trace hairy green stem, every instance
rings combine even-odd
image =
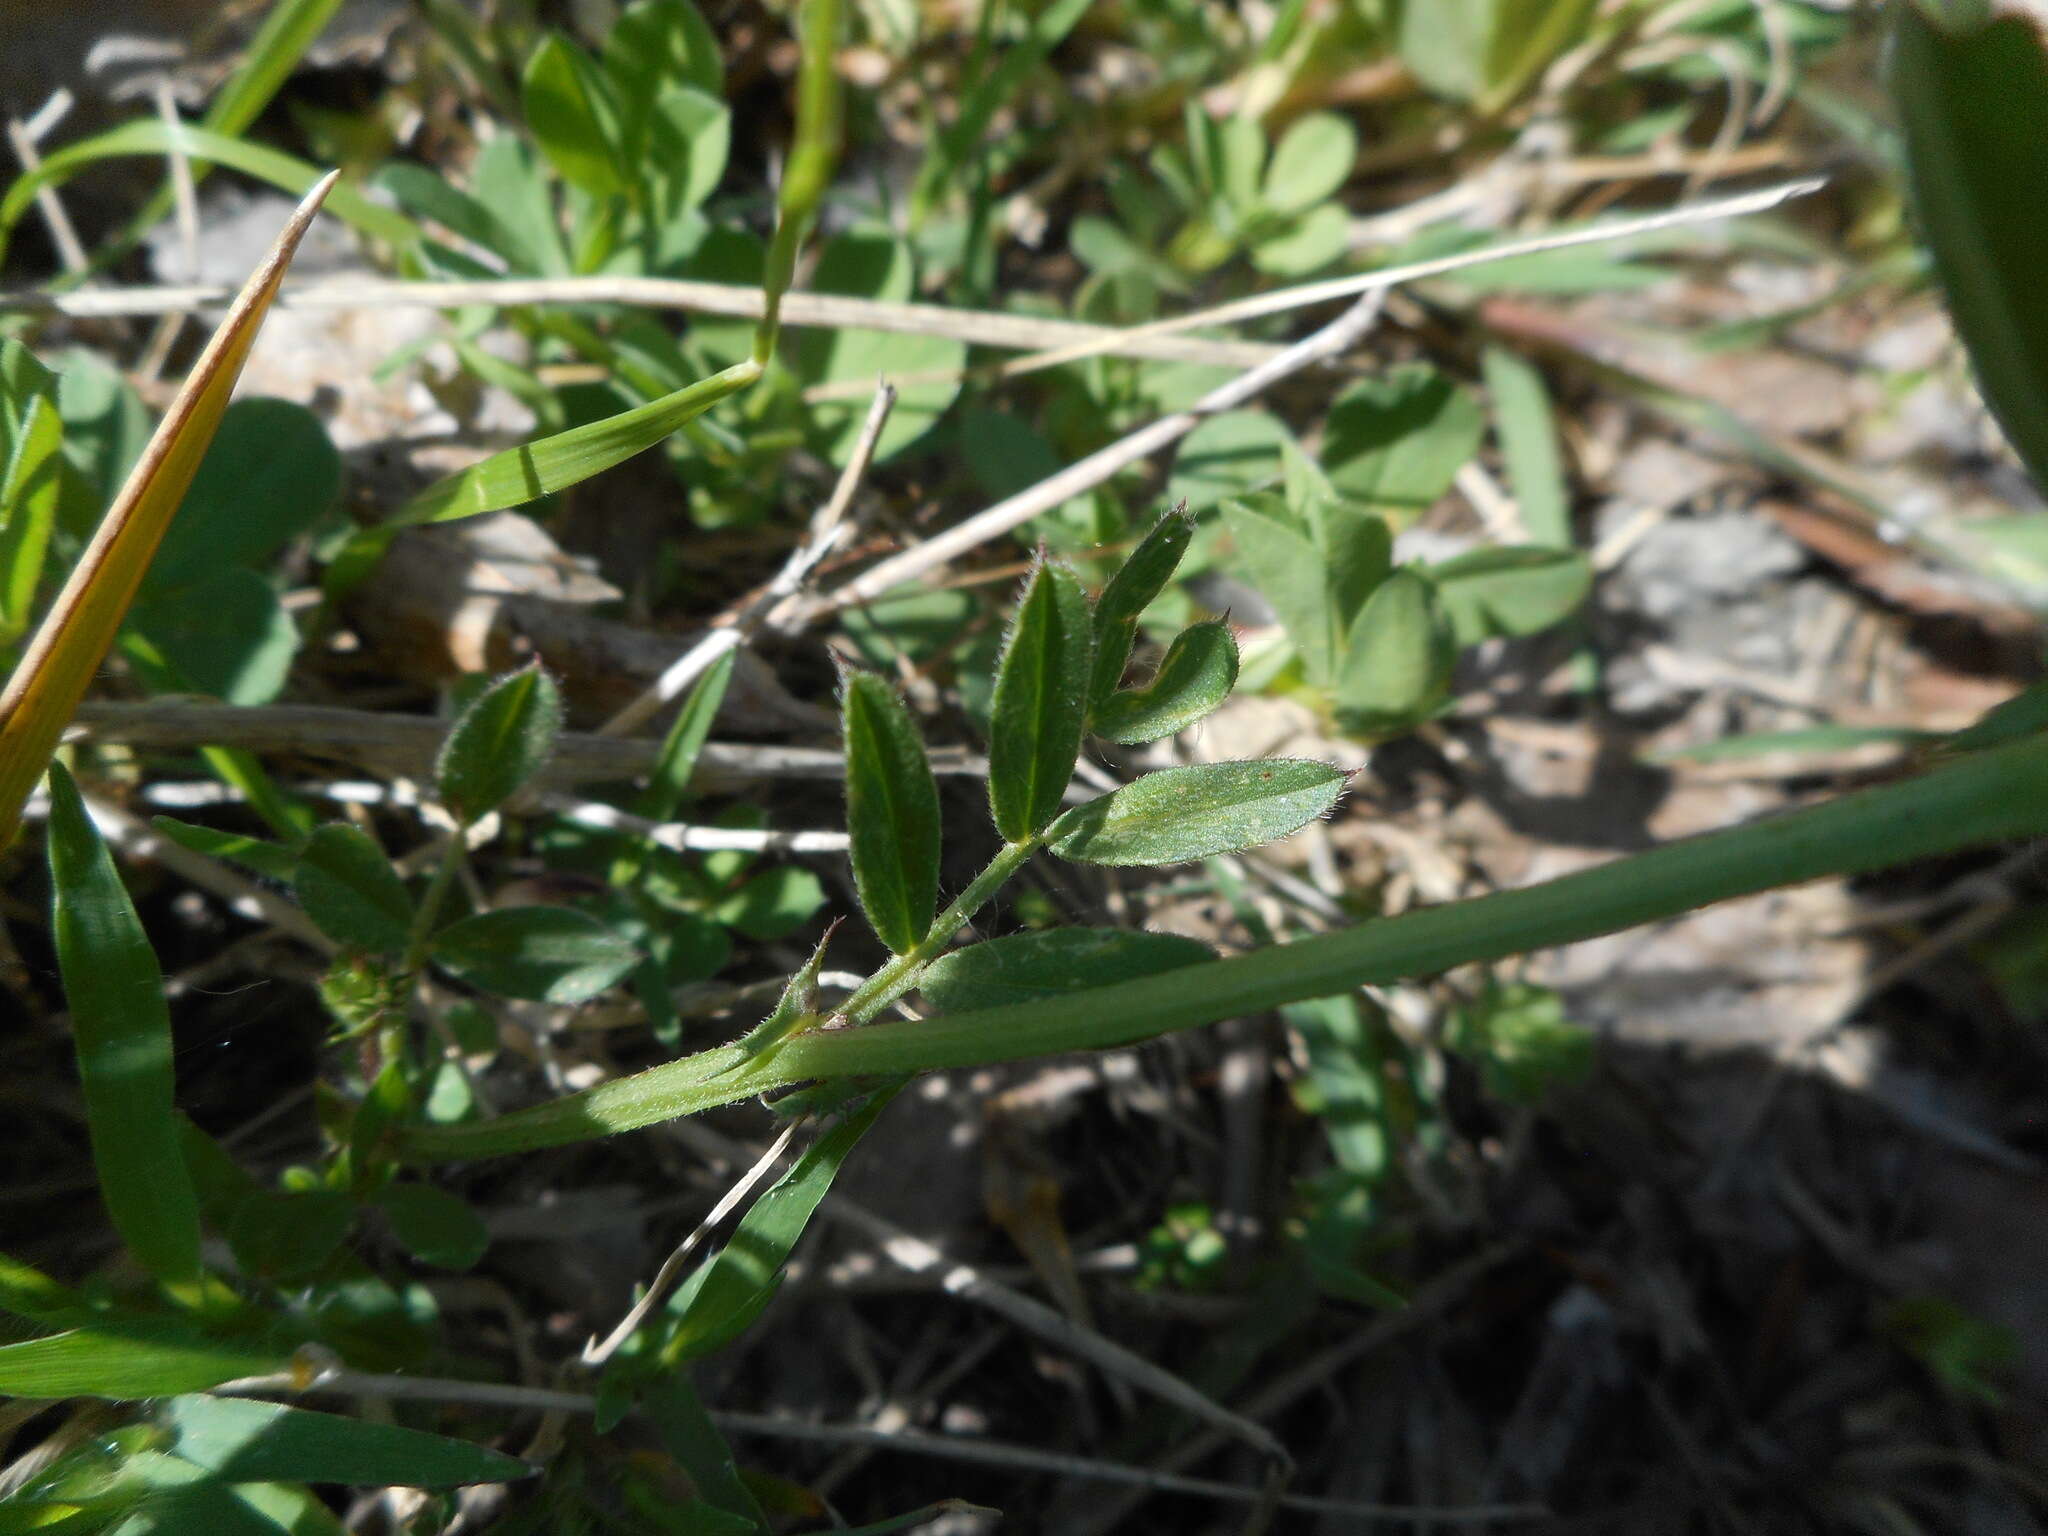
[[[914,988],[929,965],[943,953],[956,934],[1044,844],[1036,837],[1006,844],[952,904],[939,914],[923,940],[875,972],[836,1012],[854,1024],[864,1024],[889,1003]]]
[[[1751,893],[1826,876],[1863,872],[1981,844],[2048,835],[2048,736],[1963,757],[1910,781],[1874,788],[1736,829],[1695,837],[1541,884],[1374,921],[1307,939],[1062,998],[939,1017],[802,1035],[753,1068],[731,1070],[742,1057],[723,1047],[483,1125],[411,1128],[401,1139],[401,1155],[414,1162],[497,1155],[634,1129],[801,1081],[900,1074],[1118,1046],[1278,1005],[1583,940]]]

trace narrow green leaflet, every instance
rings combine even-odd
[[[384,1214],[401,1246],[422,1262],[446,1269],[465,1270],[475,1266],[489,1245],[489,1233],[481,1217],[468,1202],[447,1191],[426,1184],[400,1183],[384,1186],[371,1201]]]
[[[93,1159],[101,1193],[115,1227],[143,1267],[162,1281],[187,1284],[201,1277],[198,1202],[181,1154],[174,1095],[173,1041],[161,970],[126,890],[68,771],[54,762],[49,771],[50,810],[48,852],[53,890],[53,932],[76,1045]]]
[[[1449,695],[1455,655],[1450,624],[1429,580],[1411,569],[1397,570],[1374,592],[1351,631],[1333,688],[1337,719],[1347,730],[1373,735],[1407,728],[1434,712]]]
[[[816,1140],[791,1169],[751,1206],[726,1245],[692,1276],[670,1306],[679,1319],[661,1351],[667,1364],[694,1358],[722,1346],[759,1311],[777,1283],[779,1272],[850,1152],[899,1090],[893,1085],[873,1095],[866,1104]]]
[[[647,146],[647,118],[663,89],[684,86],[719,101],[724,93],[722,58],[717,36],[690,0],[635,0],[615,22],[605,39],[600,60],[620,100],[623,148],[629,157],[639,155]]]
[[[999,660],[991,710],[989,792],[993,821],[1004,838],[1015,843],[1035,834],[1057,815],[1078,755],[1087,713],[1093,646],[1089,601],[1077,578],[1063,567],[1043,561],[1033,573]]]
[[[435,774],[438,796],[465,823],[473,822],[499,807],[537,772],[553,749],[563,723],[563,704],[555,682],[536,664],[497,680],[472,703],[453,727],[437,761]]]
[[[2048,287],[2040,279],[2040,256],[2048,240],[2048,208],[2034,192],[2048,175],[2048,46],[2040,36],[2038,16],[2009,14],[1983,25],[1943,23],[1931,18],[1924,3],[1892,7],[1891,85],[1904,133],[1907,168],[1920,234],[1933,253],[1950,309],[1988,403],[2037,484],[2048,484]]]
[[[229,833],[163,815],[151,819],[155,829],[181,846],[208,856],[237,863],[264,876],[281,881],[292,879],[297,862],[297,854],[281,844],[243,834]]]
[[[948,952],[925,971],[919,986],[928,1002],[948,1013],[1054,997],[1163,972],[1214,958],[1207,945],[1183,936],[1119,929],[1065,928],[1009,935]]]
[[[1568,549],[1573,544],[1569,503],[1552,403],[1541,372],[1517,353],[1498,344],[1486,347],[1482,357],[1484,382],[1492,404],[1503,459],[1524,527],[1535,543]]]
[[[1299,651],[1311,685],[1326,688],[1335,674],[1342,630],[1339,611],[1330,591],[1331,568],[1323,550],[1276,495],[1269,495],[1226,503],[1223,516],[1246,570]]]
[[[567,182],[595,196],[604,197],[624,192],[630,183],[626,168],[621,162],[620,112],[610,84],[593,60],[567,38],[551,33],[543,39],[528,61],[522,80],[522,101],[528,124],[544,155]]]
[[[716,1510],[740,1517],[746,1530],[763,1536],[771,1529],[745,1480],[740,1476],[733,1453],[697,1395],[687,1371],[666,1371],[647,1385],[642,1400],[643,1414],[701,1495]]]
[[[518,1459],[461,1440],[385,1424],[251,1400],[190,1394],[174,1397],[157,1408],[157,1421],[175,1435],[174,1453],[232,1483],[299,1482],[439,1488],[508,1481],[530,1476],[535,1469]]]
[[[71,1290],[35,1268],[5,1254],[0,1254],[0,1311],[47,1324],[59,1325],[79,1319],[87,1310],[84,1300]]]
[[[392,522],[397,526],[452,520],[521,505],[580,482],[651,447],[718,403],[757,381],[763,366],[748,358],[720,372],[646,404],[493,455],[426,488],[399,510]]]
[[[511,907],[477,914],[449,925],[434,936],[428,953],[434,962],[459,979],[482,990],[512,997],[568,1005],[582,1002],[612,986],[639,961],[639,951],[598,920],[571,907]]]
[[[1242,851],[1289,834],[1332,809],[1349,779],[1348,773],[1324,763],[1296,758],[1265,761],[1206,764],[1157,771],[1066,813],[1048,831],[1048,846],[1057,855],[1081,862],[1117,866],[1151,866],[1191,861],[1216,854]]]
[[[286,1371],[290,1363],[287,1353],[211,1341],[175,1327],[107,1324],[91,1326],[0,1347],[0,1396],[58,1399],[82,1396],[126,1400],[201,1391],[225,1381]]]
[[[1592,569],[1587,559],[1570,550],[1529,546],[1480,549],[1430,567],[1430,576],[1459,646],[1467,646],[1493,636],[1519,637],[1534,634],[1562,621],[1580,608],[1592,586]]]
[[[852,866],[861,905],[876,934],[893,953],[904,954],[926,937],[937,909],[941,828],[937,787],[919,731],[907,708],[880,677],[864,672],[848,672],[841,694],[846,760],[846,802]]]
[[[1183,502],[1175,506],[1147,533],[1104,588],[1096,602],[1094,614],[1095,651],[1088,697],[1091,708],[1099,708],[1117,688],[1129,659],[1140,615],[1166,588],[1185,553],[1193,535],[1194,523]]]
[[[705,671],[688,693],[664,741],[640,807],[641,814],[656,821],[670,820],[685,799],[698,760],[726,696],[737,658],[737,648],[720,655]]]
[[[414,916],[413,902],[387,856],[367,834],[350,824],[332,823],[316,829],[300,853],[293,878],[295,892],[311,920],[339,944],[373,953],[396,954],[406,949]]]
[[[1348,120],[1332,112],[1314,112],[1297,119],[1282,136],[1264,173],[1263,203],[1272,209],[1290,213],[1306,212],[1332,197],[1348,178],[1357,158],[1356,132]]]
[[[1322,464],[1339,493],[1374,507],[1415,514],[1429,507],[1450,487],[1457,472],[1476,452],[1484,432],[1484,416],[1471,394],[1428,364],[1398,366],[1383,376],[1364,380],[1345,392],[1328,412],[1322,454]]]
[[[1239,657],[1236,641],[1227,622],[1213,621],[1189,627],[1174,639],[1153,679],[1143,687],[1114,694],[1096,713],[1092,729],[1103,738],[1125,744],[1141,744],[1175,734],[1207,716],[1225,701],[1237,679]]]

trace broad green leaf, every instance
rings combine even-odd
[[[0,1395],[33,1398],[99,1397],[118,1400],[154,1397],[204,1390],[229,1380],[281,1372],[291,1363],[285,1352],[205,1339],[172,1325],[98,1324],[0,1347]]]
[[[1486,347],[1482,359],[1483,372],[1510,485],[1525,528],[1537,544],[1568,549],[1573,544],[1569,497],[1565,482],[1552,403],[1540,370],[1507,347],[1495,345]]]
[[[1146,686],[1114,694],[1095,714],[1092,730],[1106,739],[1125,744],[1139,744],[1175,734],[1207,716],[1227,698],[1237,678],[1238,649],[1229,625],[1221,620],[1191,626],[1174,638],[1153,679]]]
[[[848,672],[841,693],[846,762],[846,811],[853,871],[861,906],[876,934],[893,953],[904,954],[925,938],[937,909],[941,828],[936,784],[917,725],[902,702],[880,677],[864,672]]]
[[[730,153],[731,113],[723,102],[698,90],[682,86],[669,86],[656,99],[649,127],[649,171],[665,195],[658,207],[663,218],[673,221],[706,202],[723,178]]]
[[[380,1189],[371,1201],[388,1219],[394,1236],[407,1251],[422,1262],[445,1269],[466,1270],[477,1264],[489,1245],[489,1233],[481,1217],[468,1202],[447,1191],[422,1183],[395,1183]]]
[[[779,1272],[846,1158],[898,1091],[893,1085],[873,1095],[861,1108],[820,1136],[787,1173],[752,1205],[726,1245],[695,1272],[668,1308],[677,1321],[659,1353],[666,1366],[694,1358],[723,1346],[754,1317],[779,1282]]]
[[[1357,157],[1356,133],[1349,120],[1331,112],[1314,112],[1297,119],[1280,138],[1266,171],[1262,199],[1267,208],[1290,213],[1304,212],[1330,199],[1347,180]]]
[[[1327,415],[1322,458],[1324,467],[1339,493],[1376,507],[1417,515],[1449,490],[1457,471],[1475,455],[1485,424],[1479,406],[1469,393],[1427,364],[1408,364],[1359,383],[1342,395]]]
[[[209,856],[238,863],[264,876],[282,881],[291,879],[297,862],[296,852],[279,844],[243,834],[229,833],[159,815],[151,820],[155,829],[184,847]]]
[[[1279,495],[1269,495],[1225,503],[1224,519],[1247,575],[1266,599],[1301,655],[1308,680],[1314,687],[1327,688],[1335,674],[1341,634],[1341,614],[1330,590],[1332,567],[1315,538],[1286,508]]]
[[[782,865],[756,876],[714,908],[711,915],[719,922],[748,937],[765,942],[783,938],[810,920],[824,903],[824,893],[815,873],[799,866]]]
[[[1406,568],[1394,572],[1373,594],[1350,632],[1332,691],[1337,721],[1347,730],[1373,736],[1408,728],[1435,712],[1449,695],[1455,658],[1450,624],[1428,578]]]
[[[1482,112],[1492,112],[1514,98],[1550,61],[1583,38],[1596,0],[1396,0],[1389,19],[1400,58],[1426,87],[1437,94],[1472,103]]]
[[[2040,255],[2048,246],[2048,209],[2033,191],[2048,183],[2048,54],[2037,15],[2007,14],[1984,25],[1941,23],[1917,4],[1894,5],[1890,82],[1904,132],[1908,178],[1921,236],[1932,252],[1956,327],[1967,349],[1985,398],[2037,485],[2048,486],[2048,287],[2040,279]]]
[[[1585,558],[1570,550],[1527,546],[1480,549],[1433,566],[1429,572],[1458,645],[1469,646],[1491,636],[1525,637],[1557,624],[1578,610],[1592,587],[1592,570]]]
[[[1308,524],[1325,562],[1325,582],[1335,634],[1342,637],[1356,620],[1366,602],[1392,570],[1392,534],[1384,517],[1347,504],[1316,499],[1310,504]]]
[[[747,358],[705,379],[638,407],[497,453],[426,488],[406,504],[389,524],[363,534],[383,533],[395,526],[453,520],[520,505],[574,485],[653,446],[724,399],[754,383],[761,376],[761,366]]]
[[[1088,599],[1077,578],[1062,566],[1042,561],[1032,574],[998,663],[991,715],[989,793],[994,825],[1006,840],[1017,842],[1039,831],[1056,816],[1079,754],[1092,678],[1093,622]]]
[[[1278,485],[1282,478],[1281,446],[1293,438],[1279,418],[1261,410],[1223,412],[1201,422],[1182,442],[1167,489],[1167,497],[1196,513],[1225,499]]]
[[[345,823],[331,823],[317,828],[300,851],[294,875],[294,891],[311,920],[339,944],[377,954],[399,954],[406,949],[414,920],[414,906],[402,880],[381,848],[364,831]]]
[[[181,689],[208,695],[241,707],[268,704],[280,694],[300,645],[300,633],[269,580],[247,567],[229,567],[208,579],[169,595],[144,594],[132,610],[131,624],[176,675]]]
[[[386,1424],[252,1400],[183,1394],[158,1406],[156,1420],[175,1435],[174,1453],[232,1483],[301,1482],[439,1488],[515,1480],[532,1475],[534,1468],[516,1458],[461,1440]]]
[[[20,810],[120,627],[153,554],[196,473],[293,252],[334,183],[332,177],[322,180],[294,213],[222,322],[173,402],[0,694],[0,849],[11,842],[17,830]]]
[[[544,275],[566,275],[572,270],[556,208],[553,182],[543,171],[539,158],[523,137],[508,131],[493,134],[479,151],[471,169],[470,194],[491,213],[499,225],[517,244],[518,258],[515,264],[524,270]]]
[[[928,967],[918,985],[929,1003],[946,1012],[966,1011],[1058,996],[1160,973],[1215,958],[1210,948],[1196,940],[1176,935],[1118,929],[1066,928],[1004,936],[949,952]]]
[[[52,929],[76,1046],[89,1135],[100,1192],[115,1227],[144,1269],[167,1283],[190,1284],[201,1277],[198,1202],[180,1151],[171,1029],[161,970],[127,892],[68,771],[54,763],[50,772],[49,859],[54,896]]]
[[[565,180],[598,198],[623,193],[629,184],[627,169],[621,164],[619,111],[609,82],[595,64],[576,44],[553,32],[543,39],[528,61],[522,80],[522,102],[527,121],[542,152]]]
[[[228,1241],[243,1274],[271,1281],[309,1275],[327,1262],[345,1240],[355,1221],[355,1201],[338,1191],[316,1190],[281,1192],[255,1188],[234,1200],[224,1224]]]
[[[812,419],[824,437],[826,455],[841,465],[850,454],[869,406],[872,387],[880,378],[961,370],[966,360],[966,345],[952,338],[849,329],[812,329],[800,335],[794,347],[795,371],[807,385],[838,383],[862,386],[852,397],[814,405]],[[861,225],[826,243],[808,286],[814,291],[902,303],[915,298],[914,262],[909,244],[880,225]],[[877,463],[904,449],[931,428],[957,397],[961,381],[951,378],[905,382],[875,449]]]
[[[1048,832],[1048,845],[1057,855],[1081,862],[1117,866],[1149,866],[1185,862],[1217,854],[1242,851],[1289,834],[1332,809],[1350,776],[1324,762],[1277,758],[1269,761],[1204,764],[1152,772],[1112,793],[1066,812]]]
[[[1141,613],[1167,588],[1193,536],[1194,520],[1182,505],[1176,505],[1147,533],[1107,583],[1096,602],[1094,612],[1094,653],[1088,697],[1091,708],[1099,708],[1117,688],[1127,664]]]
[[[437,794],[463,822],[473,822],[499,807],[537,772],[551,753],[563,723],[563,706],[557,685],[537,663],[496,680],[466,709],[451,731],[436,763]]]
[[[500,909],[462,919],[436,933],[430,947],[431,958],[457,978],[478,989],[506,996],[566,1005],[583,1002],[618,982],[641,958],[632,946],[595,918],[572,908],[535,906]]]
[[[724,96],[722,58],[717,36],[690,0],[637,0],[621,14],[605,38],[601,60],[621,109],[623,147],[630,164],[647,149],[648,117],[663,90],[679,86],[691,88],[716,101]]]
[[[1348,252],[1350,241],[1350,222],[1343,208],[1335,203],[1326,203],[1297,217],[1275,232],[1257,239],[1250,253],[1253,265],[1263,272],[1281,277],[1301,277],[1334,264]]]
[[[257,397],[231,403],[144,580],[144,597],[163,597],[210,582],[226,566],[256,566],[314,526],[335,503],[341,490],[342,460],[321,420],[303,406],[290,401]]]

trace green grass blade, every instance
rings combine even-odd
[[[174,1100],[173,1041],[161,970],[127,892],[68,772],[53,764],[48,849],[54,895],[53,930],[74,1033],[94,1161],[104,1200],[116,1228],[141,1264],[161,1280],[178,1285],[200,1277],[198,1202],[182,1158]]]
[[[99,1324],[0,1347],[0,1395],[52,1399],[86,1396],[125,1400],[201,1391],[226,1381],[283,1371],[291,1364],[284,1352],[257,1350],[245,1344],[216,1343],[172,1326]]]
[[[304,195],[323,178],[321,170],[293,156],[205,128],[150,119],[125,124],[51,153],[36,170],[17,177],[0,200],[0,259],[4,259],[7,240],[17,222],[33,204],[36,192],[44,186],[60,184],[78,171],[106,159],[161,156],[176,151],[196,162],[225,165],[294,195]],[[346,185],[335,184],[324,206],[365,234],[396,244],[409,245],[423,236],[419,227],[401,214],[370,201]]]
[[[498,453],[427,488],[400,510],[393,524],[402,525],[449,521],[521,505],[580,482],[655,445],[678,428],[759,379],[762,365],[745,359],[716,374],[642,406]]]
[[[448,1437],[272,1403],[183,1394],[162,1405],[157,1420],[175,1433],[174,1453],[230,1482],[310,1482],[436,1488],[511,1481],[532,1475],[533,1468],[516,1458]]]

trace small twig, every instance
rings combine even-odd
[[[738,1433],[832,1444],[871,1446],[922,1455],[1140,1486],[1152,1490],[1252,1504],[1262,1496],[1260,1490],[1216,1481],[1163,1474],[1141,1467],[1045,1452],[1007,1442],[847,1425],[816,1424],[763,1414],[712,1409],[711,1418],[720,1428]],[[510,1410],[594,1414],[599,1402],[594,1395],[547,1388],[430,1377],[382,1375],[332,1367],[305,1381],[287,1372],[222,1383],[210,1390],[217,1396],[291,1396],[325,1394],[404,1400],[452,1402]],[[1528,1503],[1444,1507],[1390,1505],[1288,1494],[1279,1500],[1284,1507],[1362,1517],[1393,1518],[1438,1525],[1538,1518],[1550,1513],[1545,1507]]]
[[[588,1369],[600,1369],[632,1335],[661,1300],[691,1254],[728,1215],[773,1171],[804,1121],[801,1117],[788,1124],[770,1147],[728,1191],[660,1267],[646,1291],[604,1341],[587,1341],[580,1362]]]
[[[661,674],[656,682],[599,727],[598,735],[611,736],[629,733],[694,684],[722,655],[745,644],[757,628],[796,597],[810,574],[838,540],[852,498],[871,461],[880,436],[898,395],[891,383],[878,382],[867,417],[830,499],[814,518],[809,531],[768,586],[725,625],[715,628]]]
[[[67,741],[120,742],[139,747],[173,751],[226,743],[260,753],[311,753],[358,763],[374,770],[425,779],[449,730],[446,719],[309,705],[230,706],[173,699],[83,703],[63,737]],[[837,750],[711,742],[699,753],[699,784],[708,791],[725,791],[768,779],[834,780],[844,776],[844,758]],[[644,778],[657,764],[659,741],[565,732],[536,780],[544,787]],[[940,749],[932,754],[935,772],[984,776],[986,759]]]
[[[1208,417],[1237,408],[1287,376],[1348,349],[1369,330],[1377,318],[1383,297],[1375,293],[1363,298],[1330,324],[1286,348],[1281,354],[1206,395],[1188,409],[1165,416],[930,539],[878,565],[799,611],[806,620],[868,600],[953,560],[966,551],[1006,533],[1178,441]]]
[[[571,821],[597,829],[631,832],[675,851],[735,851],[753,853],[843,853],[851,846],[847,833],[827,831],[779,831],[656,822],[607,805],[557,793],[539,795],[539,804]]]
[[[1062,319],[794,291],[784,296],[780,320],[794,328],[852,328],[953,338],[978,346],[1023,351],[1086,343],[1113,355],[1241,368],[1259,364],[1279,352],[1277,344],[1180,336],[1139,336],[1126,346],[1121,329]],[[456,282],[329,281],[285,287],[277,302],[284,309],[358,309],[610,303],[754,320],[764,313],[761,288],[682,280],[620,277],[492,279]],[[91,317],[152,315],[214,308],[229,302],[231,291],[216,285],[189,284],[125,287],[62,294],[28,290],[0,293],[0,309]]]
[[[37,209],[48,230],[60,262],[68,273],[81,274],[89,270],[90,260],[54,186],[44,182],[35,193]],[[32,124],[24,124],[11,114],[6,120],[6,131],[9,142],[25,173],[34,173],[42,163],[37,147],[38,129],[49,112],[47,107]],[[60,92],[52,98],[52,106],[61,102],[67,109],[70,102],[69,92]]]

